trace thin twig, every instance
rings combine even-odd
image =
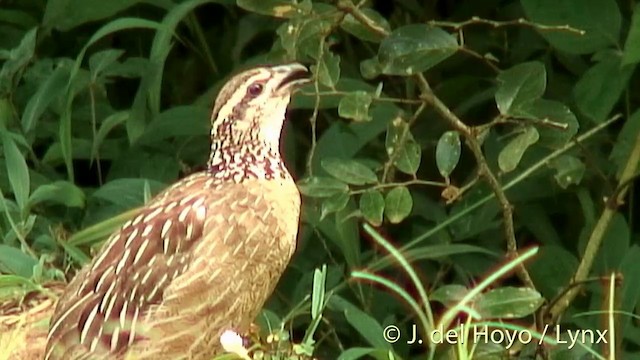
[[[507,26],[529,26],[541,31],[558,31],[574,33],[581,36],[587,33],[583,30],[574,28],[568,25],[547,25],[531,22],[523,18],[506,21],[497,21],[488,19],[484,19],[474,16],[470,19],[465,21],[459,22],[438,21],[434,20],[428,21],[429,25],[440,27],[449,27],[457,30],[470,25],[479,25],[479,24],[491,26],[495,28]]]

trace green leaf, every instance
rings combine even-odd
[[[451,56],[458,50],[459,46],[456,39],[451,35],[441,29],[422,24],[413,24],[401,27],[395,30],[386,38],[381,43],[378,54],[378,61],[380,62],[382,73],[389,75],[411,75],[423,72],[431,68]]]
[[[537,142],[539,138],[539,134],[536,128],[532,126],[527,126],[524,131],[516,136],[503,148],[498,157],[498,165],[501,170],[506,173],[514,170],[521,160],[525,152],[529,147]]]
[[[69,82],[66,93],[64,108],[60,117],[59,133],[58,131],[61,153],[65,163],[69,178],[73,181],[74,177],[72,135],[72,106],[75,95],[73,83],[77,80],[81,65],[84,59],[87,49],[104,37],[123,30],[136,29],[140,28],[145,29],[158,29],[162,27],[156,22],[138,18],[125,18],[116,19],[100,27],[91,37],[77,56],[70,73]]]
[[[25,108],[22,117],[22,127],[25,132],[29,132],[34,129],[38,120],[53,101],[54,100],[64,94],[69,80],[70,70],[68,67],[62,66],[58,66],[31,97]]]
[[[358,38],[365,41],[378,42],[382,41],[385,37],[385,36],[364,25],[359,21],[354,18],[351,14],[347,14],[344,18],[341,24],[341,28],[345,31]],[[368,8],[361,9],[361,13],[367,17],[374,25],[388,33],[391,33],[389,22],[374,9]]]
[[[604,234],[601,242],[605,244],[596,255],[593,265],[593,273],[608,273],[613,269],[618,269],[622,260],[629,250],[632,239],[630,227],[625,216],[618,212],[613,214]]]
[[[301,193],[309,197],[316,197],[320,198],[327,197],[341,193],[345,193],[349,191],[348,185],[343,182],[327,177],[311,176],[313,177],[308,177],[298,182],[298,187]]]
[[[85,196],[83,191],[72,183],[65,181],[58,181],[51,183],[42,185],[35,189],[29,199],[29,208],[43,202],[51,202],[61,204],[70,207],[76,207],[80,208],[84,206]]]
[[[343,312],[347,321],[368,343],[377,348],[391,350],[391,344],[384,340],[382,327],[375,318],[368,314],[338,295],[334,295],[329,300],[329,306],[335,311],[339,311]]]
[[[376,190],[371,190],[361,194],[359,201],[359,208],[365,220],[375,226],[380,226],[382,223],[385,206],[385,200],[381,192]]]
[[[575,98],[576,104],[582,113],[594,121],[599,123],[604,121],[618,102],[623,92],[627,85],[634,68],[633,66],[621,66],[621,59],[617,56],[606,56],[599,62],[592,67],[583,75],[575,86],[573,93]]]
[[[103,142],[106,138],[110,131],[113,130],[116,126],[120,125],[126,121],[131,114],[127,111],[113,113],[103,120],[93,141],[92,146],[92,160],[95,159]]]
[[[52,27],[63,32],[85,23],[110,17],[138,3],[143,2],[143,0],[111,0],[107,1],[97,0],[50,0],[46,2],[46,7],[42,24],[46,27]]]
[[[517,109],[524,104],[541,97],[544,93],[546,86],[546,70],[543,64],[539,62],[530,62],[528,63],[522,63],[500,73],[497,78],[499,85],[495,95],[496,104],[501,114],[505,115],[512,114],[516,114]]]
[[[364,91],[354,91],[345,95],[340,101],[338,108],[338,113],[340,117],[357,121],[367,121],[371,120],[371,116],[369,114],[369,108],[372,102],[372,95]]]
[[[91,74],[92,79],[96,78],[104,71],[117,62],[118,59],[124,54],[124,50],[114,49],[109,49],[100,51],[92,55],[89,60],[89,66]]]
[[[448,178],[457,165],[459,161],[461,153],[461,146],[460,137],[457,131],[447,131],[439,138],[436,148],[436,155],[435,153],[437,167],[440,173],[444,178]]]
[[[6,163],[6,170],[12,190],[19,208],[23,211],[26,209],[27,201],[29,197],[30,187],[30,180],[28,168],[24,157],[18,148],[12,137],[6,132],[2,132],[2,138],[3,146]]]
[[[622,60],[622,65],[637,64],[640,60],[640,46],[637,45],[640,44],[640,4],[637,4],[633,11],[633,13],[630,27],[625,44],[624,49]]]
[[[531,314],[545,301],[536,290],[528,288],[504,287],[491,290],[480,295],[475,302],[475,307],[484,319],[500,318],[502,319],[521,318]]]
[[[407,217],[411,212],[413,205],[413,199],[408,189],[403,186],[399,186],[388,192],[385,199],[385,214],[387,218],[391,223],[395,224],[399,223]]]
[[[327,268],[324,264],[321,269],[316,268],[314,271],[312,291],[312,300],[311,309],[312,319],[316,319],[320,317],[324,308],[325,304],[326,279],[327,275]]]
[[[420,146],[412,137],[406,141],[403,146],[396,150],[397,152],[395,156],[394,164],[397,169],[407,174],[414,175],[417,171],[420,165],[422,151]]]
[[[36,259],[34,259],[23,252],[16,248],[0,244],[0,273],[19,275],[25,278],[30,278],[33,274],[33,269],[38,263]]]
[[[93,193],[90,197],[104,200],[108,202],[122,207],[123,208],[128,209],[142,205],[144,202],[144,189],[147,183],[151,186],[152,192],[156,193],[165,187],[165,185],[157,181],[146,179],[124,179],[116,179],[105,184]]]
[[[309,14],[311,10],[311,1],[280,0],[237,0],[237,4],[239,7],[249,11],[264,15],[272,16],[280,18],[287,18]]]
[[[625,122],[622,128],[618,133],[617,138],[614,143],[613,148],[610,155],[610,159],[615,170],[617,179],[620,179],[621,172],[624,168],[628,160],[635,145],[636,140],[640,131],[640,109],[632,114]]]
[[[153,117],[160,112],[160,102],[162,82],[166,60],[171,50],[174,37],[177,32],[177,28],[181,21],[191,12],[196,8],[208,3],[216,3],[220,0],[187,0],[175,6],[166,14],[157,30],[152,43],[149,58],[149,66],[144,73],[142,77],[141,82],[135,97],[132,109],[132,116],[128,119],[127,126],[127,130],[131,143],[135,140],[143,133],[144,127],[144,114],[149,109]]]
[[[561,247],[554,245],[541,247],[537,256],[531,263],[527,265],[537,289],[543,293],[546,298],[553,298],[562,292],[574,273],[578,265],[578,261],[573,252],[568,251]]]
[[[390,157],[394,158],[394,166],[399,170],[407,174],[414,175],[417,171],[420,165],[422,151],[419,144],[415,141],[413,136],[408,127],[407,123],[398,118],[393,121],[389,122],[385,142],[387,153]]]
[[[321,161],[321,165],[329,174],[338,179],[349,184],[359,185],[372,184],[377,182],[377,176],[370,168],[360,162],[355,160],[334,158],[328,158]]]
[[[0,92],[8,92],[13,84],[13,78],[16,73],[30,62],[34,54],[36,44],[37,28],[33,28],[25,34],[18,46],[10,51],[6,60],[0,69]]]
[[[534,22],[546,25],[568,25],[574,28],[585,31],[584,35],[566,31],[541,31],[540,34],[555,47],[563,51],[576,54],[583,54],[592,53],[606,47],[617,45],[621,26],[621,15],[615,0],[520,0],[523,8],[528,17]]]
[[[340,193],[331,196],[325,199],[322,203],[321,213],[320,220],[322,221],[328,214],[332,213],[337,212],[345,208],[350,198],[349,193]]]
[[[361,61],[360,66],[360,72],[363,78],[369,80],[374,79],[379,76],[382,72],[381,66],[376,56],[375,58],[367,59]]]
[[[6,98],[0,98],[0,131],[5,131],[8,124],[12,123],[13,117],[13,106],[10,100]]]
[[[444,305],[448,307],[452,306],[459,302],[468,294],[469,290],[465,286],[457,284],[450,284],[441,286],[431,293],[429,297],[431,301],[437,301]]]
[[[370,355],[374,353],[379,350],[373,348],[356,347],[347,349],[341,353],[337,360],[355,360],[363,358],[368,355]],[[366,358],[371,358],[370,356]]]
[[[137,141],[142,144],[156,144],[158,141],[170,138],[185,136],[204,136],[210,133],[210,126],[207,120],[209,116],[209,109],[201,106],[189,105],[185,106],[175,106],[157,115],[147,127],[144,133]]]
[[[579,124],[575,116],[567,106],[557,101],[542,99],[537,99],[523,105],[517,112],[517,116],[527,118],[543,121],[551,121],[555,123],[567,125],[565,129],[555,128],[548,126],[538,126],[536,127],[540,135],[540,139],[539,144],[556,149],[562,147],[574,137],[577,133],[579,128]]]
[[[317,66],[315,65],[312,66],[312,72],[316,73],[321,84],[331,88],[334,88],[338,81],[340,77],[340,57],[332,53],[328,50],[325,50],[319,63]]]
[[[572,185],[578,185],[582,180],[586,171],[586,167],[584,163],[576,157],[569,155],[563,155],[551,161],[550,166],[556,170],[554,177],[559,186],[565,189]]]

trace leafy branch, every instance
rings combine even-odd
[[[516,258],[518,254],[513,221],[513,212],[512,207],[500,183],[490,168],[482,152],[481,146],[476,137],[476,131],[462,122],[434,93],[426,79],[422,73],[414,74],[421,92],[420,98],[427,104],[433,106],[438,113],[456,130],[465,138],[467,145],[471,151],[478,165],[478,172],[486,181],[491,188],[502,209],[504,224],[504,230],[507,243],[507,247],[510,258]],[[339,2],[339,8],[353,16],[357,20],[367,27],[381,35],[387,36],[391,35],[388,31],[378,26],[370,19],[358,8],[351,3],[351,1],[346,0]],[[518,274],[521,280],[529,287],[534,288],[533,283],[528,273],[523,265],[519,265],[518,270]]]

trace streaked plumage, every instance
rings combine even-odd
[[[208,359],[220,351],[219,337],[226,329],[244,333],[271,293],[294,252],[299,219],[300,195],[291,176],[283,164],[279,150],[280,135],[285,113],[293,88],[303,80],[306,70],[301,64],[251,69],[235,76],[223,87],[216,101],[212,117],[212,149],[207,170],[190,176],[173,185],[147,204],[134,218],[113,234],[93,260],[77,274],[60,300],[50,326],[45,359],[77,359],[124,358],[125,354],[136,359]]]

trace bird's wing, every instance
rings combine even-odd
[[[162,301],[163,292],[170,282],[184,272],[189,265],[192,247],[202,236],[208,209],[206,201],[213,197],[223,205],[230,193],[217,186],[204,174],[197,174],[183,180],[159,195],[148,205],[110,237],[93,261],[77,274],[60,300],[50,327],[45,359],[82,358],[76,354],[93,353],[114,354],[121,353],[134,342],[145,337],[140,321],[146,309]]]

